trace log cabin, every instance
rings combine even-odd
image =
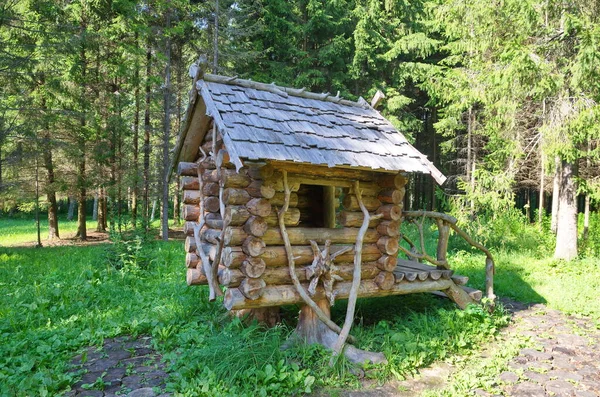
[[[425,156],[415,149],[395,127],[362,98],[357,102],[330,95],[206,73],[195,67],[189,106],[174,151],[173,167],[179,173],[183,207],[187,278],[188,285],[208,285],[210,301],[223,294],[223,304],[230,311],[252,316],[268,323],[276,322],[280,305],[301,305],[297,334],[306,341],[320,343],[339,353],[346,340],[353,341],[349,333],[356,299],[425,292],[435,292],[446,296],[463,308],[481,298],[481,292],[466,287],[467,278],[455,275],[446,262],[446,252],[450,230],[461,233],[452,217],[442,214],[404,211],[403,206],[407,174],[412,173],[428,174],[440,185],[446,178]],[[402,221],[422,225],[421,217],[432,217],[439,229],[438,251],[434,257],[419,251],[409,239],[400,234]],[[339,299],[349,299],[347,320],[341,328],[329,319],[329,308]],[[344,352],[353,362],[380,362],[385,359],[378,353],[365,352],[348,345]],[[492,281],[493,261],[486,248],[479,246],[487,255],[488,296],[493,297]],[[411,249],[404,248],[401,239],[409,243]]]

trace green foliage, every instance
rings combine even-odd
[[[113,244],[106,249],[105,254],[101,261],[118,270],[131,271],[143,270],[152,264],[153,259],[152,255],[155,248],[155,244],[146,231],[140,230],[135,230],[126,234],[115,233],[111,234],[111,240]]]

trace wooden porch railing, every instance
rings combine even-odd
[[[446,269],[450,269],[447,259],[448,243],[451,229],[468,243],[486,254],[485,266],[486,274],[485,295],[494,302],[495,298],[493,288],[493,279],[495,272],[495,266],[493,258],[489,250],[479,243],[474,240],[465,232],[457,226],[457,219],[449,215],[441,213],[429,211],[403,211],[402,215],[404,220],[416,226],[419,233],[419,248],[406,236],[402,232],[401,237],[410,245],[410,250],[400,246],[400,250],[406,254],[409,258],[429,262],[439,268]],[[425,248],[425,242],[423,226],[425,219],[431,219],[435,221],[439,232],[436,257],[428,255]]]

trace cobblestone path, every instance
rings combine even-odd
[[[102,348],[91,347],[84,353],[74,358],[71,363],[73,367],[72,372],[81,374],[81,379],[71,387],[71,391],[65,395],[69,397],[111,397],[116,396],[139,397],[164,397],[170,395],[163,392],[167,375],[161,362],[160,357],[150,346],[148,337],[133,339],[126,337],[106,339]]]
[[[518,397],[543,397],[547,396],[568,397],[600,397],[600,330],[589,320],[565,315],[560,311],[549,309],[542,305],[526,307],[513,302],[507,304],[507,308],[513,311],[514,325],[512,331],[532,338],[536,348],[523,349],[509,364],[509,370],[499,375],[504,395]]]

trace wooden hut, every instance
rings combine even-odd
[[[303,337],[332,347],[343,330],[329,320],[329,307],[339,298],[355,302],[356,297],[379,297],[417,292],[441,291],[463,307],[477,296],[459,287],[466,279],[454,276],[445,261],[445,246],[452,220],[439,221],[441,246],[434,266],[398,258],[400,249],[414,259],[429,259],[425,253],[416,254],[399,246],[400,223],[407,213],[403,209],[407,173],[426,173],[442,184],[445,178],[425,156],[417,151],[393,125],[362,99],[356,102],[330,95],[198,72],[195,76],[185,123],[175,147],[175,160],[182,190],[187,274],[188,285],[208,284],[211,300],[224,291],[224,305],[229,310],[251,310],[260,318],[274,317],[281,305],[303,304],[298,331]],[[365,355],[356,349],[345,351],[354,361],[379,361],[381,357]]]

